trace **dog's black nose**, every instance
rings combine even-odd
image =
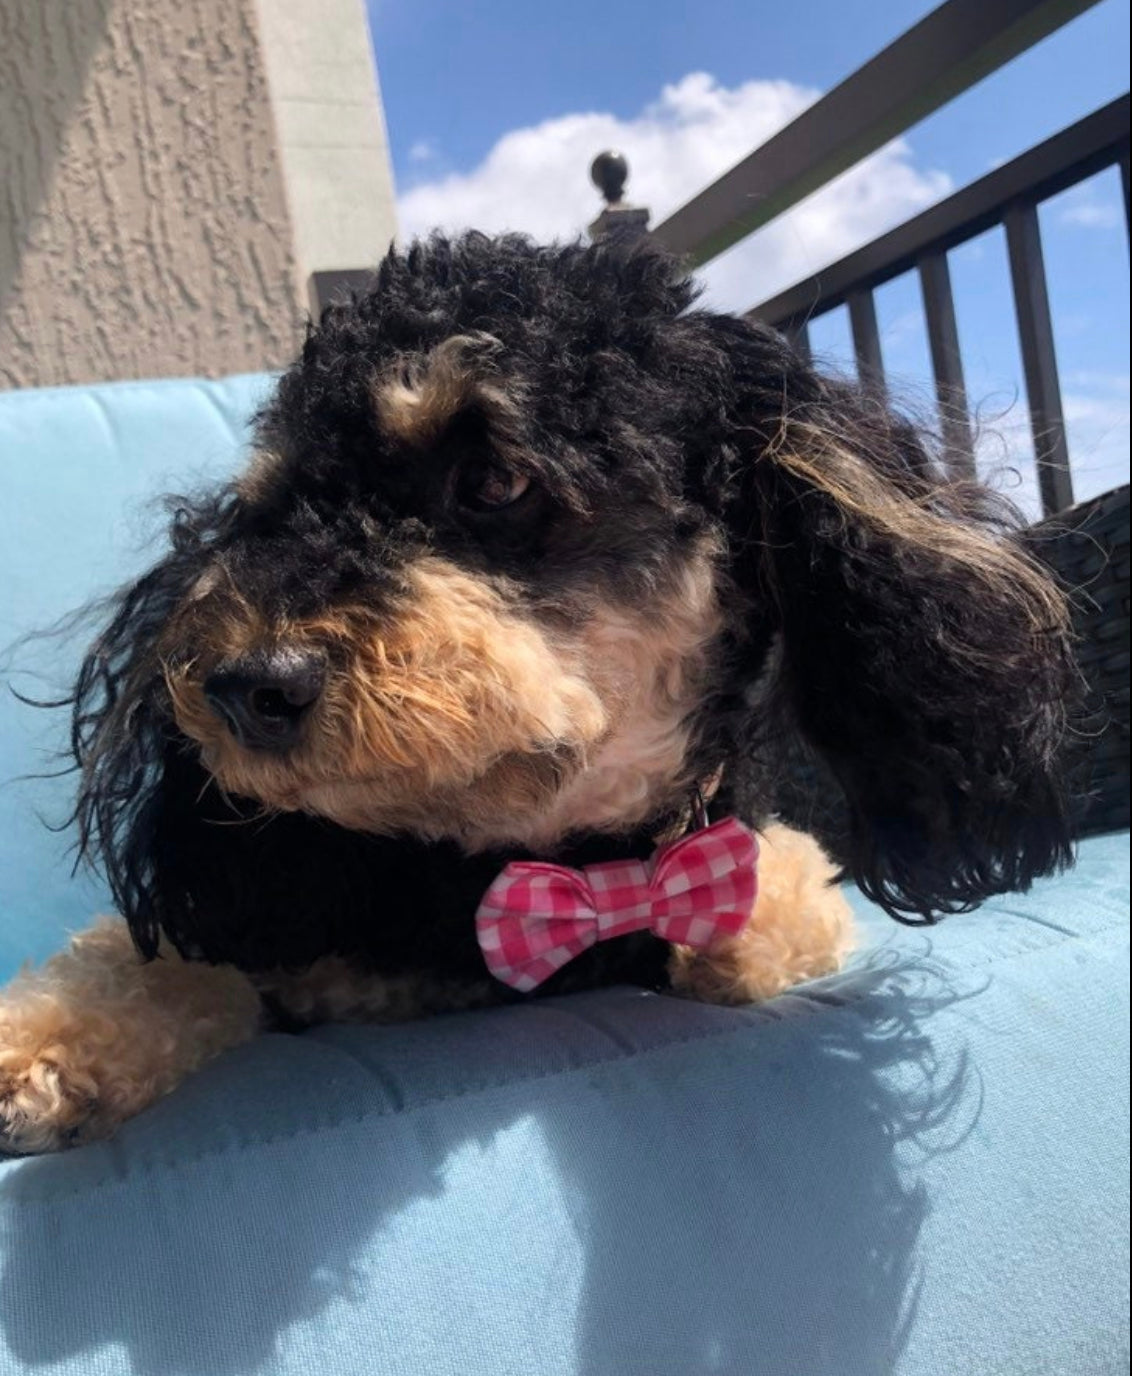
[[[314,651],[294,648],[280,648],[276,650],[255,652],[221,664],[205,681],[203,688],[206,699],[241,744],[252,749],[277,750],[288,748],[297,740],[303,719],[321,694],[325,682],[326,668],[324,656]]]

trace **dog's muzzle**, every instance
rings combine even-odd
[[[294,647],[282,647],[267,651],[253,652],[221,664],[206,678],[203,689],[206,700],[241,745],[254,750],[280,751],[289,748],[298,740],[304,720],[322,693],[326,678],[326,659],[320,652]]]

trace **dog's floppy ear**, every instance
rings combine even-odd
[[[127,921],[140,954],[153,959],[165,939],[187,957],[258,969],[285,963],[301,968],[335,947],[337,924],[348,925],[377,906],[372,891],[383,883],[393,842],[354,834],[301,814],[284,814],[267,821],[257,802],[223,795],[175,723],[162,663],[161,636],[173,612],[190,596],[233,512],[228,493],[210,500],[174,502],[171,550],[146,573],[103,607],[105,625],[83,662],[72,697],[71,749],[80,778],[75,813],[80,855],[107,877],[117,909]]]
[[[894,415],[881,399],[820,377],[778,337],[761,328],[730,322],[723,330],[734,392],[732,444],[739,462],[731,524],[737,579],[768,613],[781,639],[780,689],[802,734],[824,757],[845,794],[850,817],[849,868],[863,891],[895,916],[926,918],[974,905],[990,894],[1019,889],[1070,861],[1070,838],[1057,761],[1075,682],[1066,602],[1050,577],[1023,552],[994,498],[971,482],[944,482],[914,428]]]
[[[224,496],[195,502],[172,500],[171,548],[149,571],[99,608],[106,623],[82,662],[71,698],[71,753],[80,779],[73,821],[77,826],[79,856],[105,875],[119,911],[127,920],[139,951],[149,959],[156,955],[161,935],[172,924],[163,889],[160,838],[178,790],[188,786],[168,769],[184,746],[173,723],[160,654],[161,633],[175,608],[181,603],[204,567],[209,546],[224,526],[227,503]]]

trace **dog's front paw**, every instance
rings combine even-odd
[[[761,833],[758,894],[752,919],[736,937],[720,942],[707,951],[675,946],[669,968],[674,992],[705,1002],[731,1005],[744,1004],[772,998],[800,982],[832,973],[841,968],[854,943],[852,911],[836,884],[837,870],[812,837],[775,823]]]
[[[111,919],[75,937],[69,949],[53,957],[41,971],[24,970],[0,996],[0,1152],[25,1153],[55,1150],[110,1135],[118,1126],[170,1091],[188,1074],[224,1050],[246,1041],[260,1027],[261,1001],[248,979],[234,969],[184,961],[170,950],[146,964],[135,951],[125,924]]]
[[[68,986],[50,965],[44,972],[24,971],[0,997],[0,1151],[21,1154],[58,1150],[108,1134],[126,1114],[125,1096],[130,1083],[141,1078],[127,1056],[130,1044],[124,1040],[112,1006],[95,996],[101,992],[97,978]],[[134,1045],[140,1050],[155,1043],[135,1036]],[[56,957],[57,965],[70,957]]]
[[[76,1145],[105,1134],[110,1128],[100,1110],[99,1087],[90,1072],[68,1065],[63,1049],[15,1050],[0,1047],[0,1152],[23,1154],[51,1151]]]

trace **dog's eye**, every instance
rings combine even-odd
[[[530,486],[530,478],[495,464],[476,464],[466,467],[458,478],[456,489],[457,499],[461,505],[472,510],[491,511],[505,508],[513,504],[527,492]]]

